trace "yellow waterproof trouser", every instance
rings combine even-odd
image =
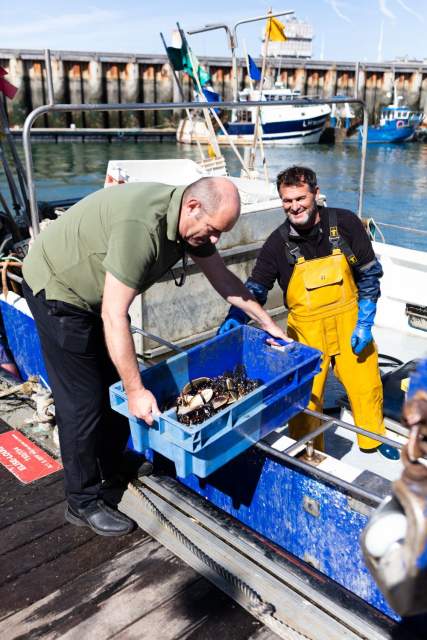
[[[309,409],[321,411],[323,407],[323,397],[328,370],[331,363],[337,377],[346,389],[354,419],[357,425],[379,434],[386,433],[383,418],[383,392],[378,363],[378,356],[375,344],[371,342],[358,357],[354,354],[351,347],[351,336],[356,325],[358,312],[357,299],[357,289],[347,259],[337,248],[330,256],[307,261],[301,258],[296,263],[287,291],[287,303],[289,308],[288,323],[288,335],[304,344],[317,348],[324,353],[321,370],[314,380]],[[289,424],[290,437],[297,439],[309,433],[318,427],[320,423],[318,419],[301,414],[291,420]],[[366,436],[358,435],[359,448],[368,449],[376,448],[380,442]],[[323,434],[315,439],[315,447],[322,450],[324,446]]]

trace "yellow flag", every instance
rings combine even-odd
[[[267,24],[266,31],[265,35],[268,40],[273,41],[286,41],[287,39],[285,35],[285,25],[276,18],[273,17],[268,19]]]

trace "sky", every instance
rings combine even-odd
[[[0,48],[27,49],[42,49],[155,54],[164,52],[158,32],[163,31],[168,44],[177,19],[185,30],[223,21],[231,26],[240,20],[264,15],[271,5],[255,0],[235,1],[222,0],[206,3],[199,0],[189,0],[179,3],[168,0],[96,0],[92,1],[76,0],[66,2],[62,0],[17,0],[13,3],[6,0],[0,0]],[[404,57],[421,60],[427,59],[427,0],[296,0],[271,6],[274,12],[294,9],[298,19],[308,21],[314,28],[313,59],[372,62]],[[195,54],[202,56],[228,56],[228,50],[224,30],[191,36],[189,40]],[[237,33],[240,47],[243,43],[254,58],[261,52],[261,23],[239,26]]]

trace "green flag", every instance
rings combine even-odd
[[[184,44],[181,48],[167,47],[167,50],[170,61],[176,71],[183,71],[191,77],[195,84],[195,77],[194,70],[196,70],[199,81],[202,87],[210,82],[211,79],[209,74],[206,70],[202,68],[197,58],[190,48]]]
[[[169,59],[173,67],[176,71],[180,71],[184,70],[184,55],[182,49],[173,47],[169,46],[171,47],[167,47],[167,51]]]

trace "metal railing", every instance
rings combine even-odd
[[[398,449],[402,449],[404,445],[387,437],[338,419],[306,408],[302,413],[313,417],[318,418],[321,423],[316,430],[298,439],[283,451],[279,451],[270,445],[263,442],[259,442],[253,446],[263,453],[273,456],[284,462],[307,472],[320,480],[325,481],[344,490],[346,492],[367,502],[376,507],[382,501],[382,497],[358,485],[347,481],[304,460],[291,455],[297,453],[301,448],[305,446],[307,452],[314,451],[313,439],[317,436],[325,433],[329,430],[333,428],[339,427],[351,432],[369,437]]]
[[[38,107],[27,116],[23,129],[23,144],[28,185],[28,194],[31,216],[31,224],[34,235],[39,234],[39,219],[35,186],[30,134],[34,122],[42,115],[53,112],[112,111],[152,111],[156,110],[163,111],[175,109],[201,109],[201,103],[187,102],[171,103],[147,103],[75,104],[51,104]],[[347,98],[318,99],[309,101],[314,105],[351,103],[360,105],[363,110],[363,127],[361,151],[361,160],[359,184],[358,216],[362,218],[367,145],[368,113],[365,104],[361,99]],[[212,109],[216,108],[230,110],[242,108],[242,102],[211,102],[206,104],[206,108]],[[277,107],[278,102],[271,103],[264,101],[253,101],[244,103],[245,108],[258,107]],[[280,101],[280,105],[307,105],[307,99],[301,100],[293,99]]]

